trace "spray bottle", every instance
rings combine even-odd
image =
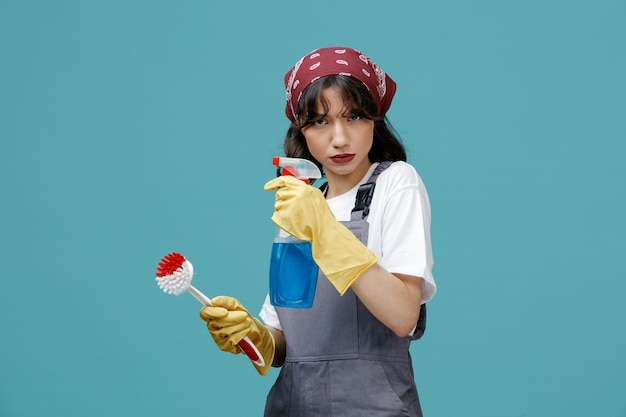
[[[318,273],[318,267],[312,257],[311,242],[300,240],[278,227],[273,243],[270,267],[270,300],[273,305],[279,307],[302,308],[310,308],[313,303]],[[321,178],[321,172],[315,164],[305,159],[281,157],[273,157],[273,165],[282,168],[282,175],[291,175],[308,183],[310,179]]]

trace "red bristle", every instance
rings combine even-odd
[[[186,259],[181,253],[172,252],[162,258],[157,267],[156,276],[160,278],[169,275],[173,273],[182,266]]]

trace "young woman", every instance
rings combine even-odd
[[[237,344],[246,334],[275,366],[282,366],[281,372],[267,399],[265,416],[422,416],[408,345],[424,332],[424,304],[433,297],[436,287],[432,274],[433,261],[430,240],[430,207],[425,187],[415,169],[407,163],[405,150],[384,117],[395,93],[396,83],[370,59],[360,52],[350,48],[336,47],[315,50],[303,57],[285,76],[287,95],[286,113],[291,122],[284,145],[287,156],[311,159],[324,170],[327,182],[322,191],[292,177],[282,176],[266,183],[265,190],[277,190],[273,221],[292,235],[311,242],[314,259],[321,271],[313,307],[309,309],[276,308],[266,299],[260,315],[265,325],[254,318],[232,297],[215,297],[212,307],[205,307],[200,312],[219,348],[238,354]],[[360,186],[368,182],[376,182],[368,207],[355,207]],[[267,365],[256,369],[264,376],[270,369]]]

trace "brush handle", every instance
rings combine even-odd
[[[238,343],[238,347],[246,354],[253,363],[260,367],[265,367],[265,362],[263,357],[257,348],[247,336]],[[207,306],[212,306],[212,303],[210,299],[200,291],[191,285],[187,291],[203,304]]]
[[[203,304],[207,306],[212,306],[212,303],[210,299],[200,291],[191,285],[190,285],[187,291]]]

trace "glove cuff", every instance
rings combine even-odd
[[[358,278],[378,261],[377,255],[366,247],[349,229],[339,222],[327,225],[323,232],[318,234],[318,238],[312,241],[312,252],[314,260],[340,294],[343,295]]]
[[[329,280],[337,290],[342,297],[353,283],[358,279],[371,267],[377,263],[378,259],[374,253],[370,252],[371,255],[368,260],[361,263],[338,272],[326,274]]]
[[[258,332],[253,331],[248,335],[250,339],[255,345],[263,357],[264,362],[264,366],[262,367],[252,362],[254,367],[260,375],[265,376],[268,374],[273,362],[275,353],[275,342],[273,336],[265,326],[256,318],[252,317],[252,319],[257,327]]]

